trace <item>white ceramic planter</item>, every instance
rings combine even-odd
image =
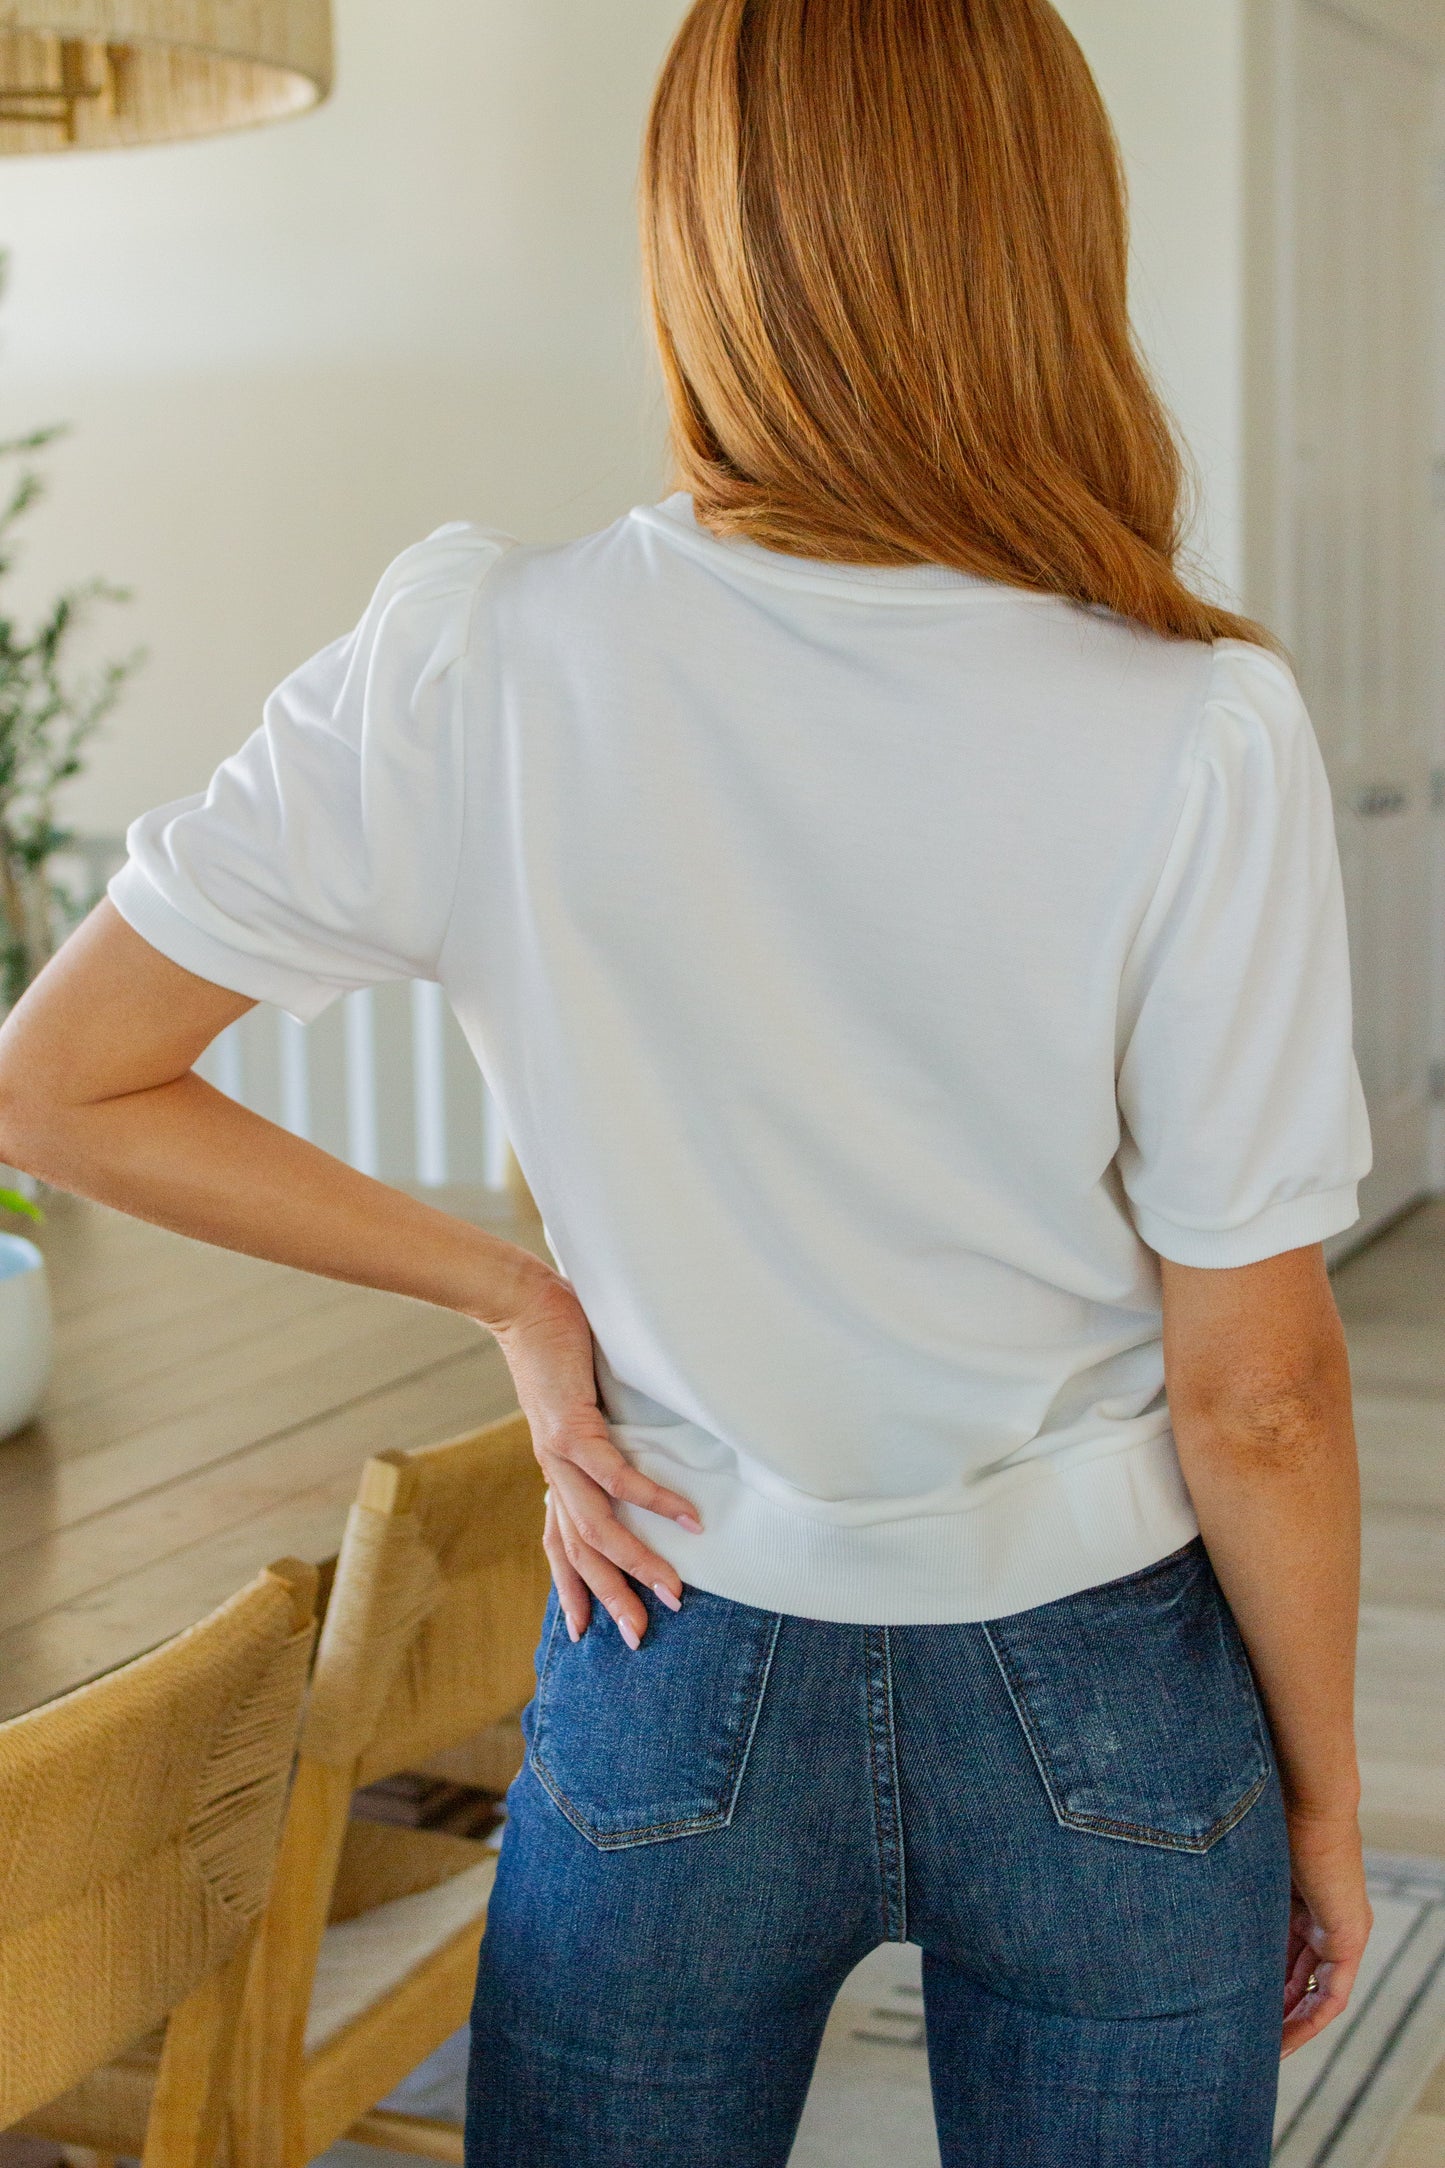
[[[49,1378],[53,1352],[52,1318],[44,1260],[36,1245],[21,1237],[0,1233],[0,1440],[18,1430],[35,1414]]]

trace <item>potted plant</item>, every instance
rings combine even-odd
[[[49,1378],[54,1342],[43,1254],[32,1241],[15,1234],[0,1231],[0,1440],[10,1435],[34,1416]],[[0,1212],[20,1215],[38,1223],[42,1214],[33,1202],[16,1191],[0,1188]]]
[[[83,752],[140,660],[138,653],[85,674],[69,669],[72,638],[95,602],[124,600],[123,592],[97,579],[62,594],[34,627],[23,629],[8,611],[0,610],[0,1016],[16,1001],[93,898],[60,872],[77,839],[58,820],[58,794],[82,770]],[[17,1234],[0,1233],[0,1438],[7,1436],[33,1416],[50,1374],[52,1326],[43,1256],[34,1243]],[[43,492],[32,457],[60,433],[45,428],[0,444],[0,459],[17,463],[9,496],[0,496],[0,580],[14,564],[14,528]],[[17,1191],[0,1189],[0,1212],[38,1219],[38,1207]]]
[[[0,1010],[12,1006],[92,899],[58,877],[58,864],[77,839],[58,820],[57,800],[62,788],[82,771],[84,751],[142,657],[137,653],[85,675],[66,671],[70,643],[95,602],[125,600],[125,592],[98,579],[62,593],[36,627],[23,631],[9,613],[0,610]],[[8,496],[0,506],[0,580],[14,565],[14,526],[42,495],[43,484],[29,457],[61,432],[47,428],[0,444],[0,458],[20,463]]]

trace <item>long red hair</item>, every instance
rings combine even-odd
[[[794,554],[850,563],[932,562],[1108,608],[1168,637],[1269,639],[1269,635],[1195,591],[1178,567],[1185,513],[1185,464],[1134,340],[1127,305],[1128,216],[1120,156],[1108,115],[1077,43],[1047,0],[696,0],[661,73],[648,130],[643,177],[644,260],[671,413],[676,474],[708,529]]]

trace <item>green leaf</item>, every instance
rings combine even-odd
[[[129,590],[97,577],[64,590],[37,621],[24,622],[10,612],[8,586],[0,612],[0,924],[0,1008],[14,1001],[46,959],[73,912],[72,881],[51,879],[48,863],[70,845],[72,835],[58,815],[60,796],[85,766],[89,747],[145,658],[142,650],[81,670],[72,666],[74,637],[95,610],[128,602]],[[5,583],[14,563],[18,528],[43,495],[43,476],[32,461],[62,432],[43,428],[0,441],[0,583]],[[0,287],[5,281],[5,256],[0,249]]]
[[[44,1214],[34,1202],[16,1191],[0,1187],[0,1208],[24,1217],[37,1224],[43,1224]]]

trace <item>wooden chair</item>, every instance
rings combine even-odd
[[[269,1569],[207,1619],[157,1650],[49,1705],[0,1725],[0,2128],[142,2156],[144,2168],[211,2168],[217,2154],[249,1959],[272,1877],[314,1633],[316,1570],[287,1560]]]
[[[376,2111],[376,2104],[466,2019],[496,1858],[482,1842],[350,1817],[356,1789],[451,1756],[488,1727],[512,1723],[533,1689],[533,1657],[550,1578],[540,1544],[545,1494],[524,1418],[517,1415],[445,1445],[382,1456],[368,1463],[349,1520],[326,1609],[272,1900],[257,1945],[238,2053],[231,2130],[233,2168],[299,2168],[341,2136],[459,2163],[462,2131],[449,2124]]]

